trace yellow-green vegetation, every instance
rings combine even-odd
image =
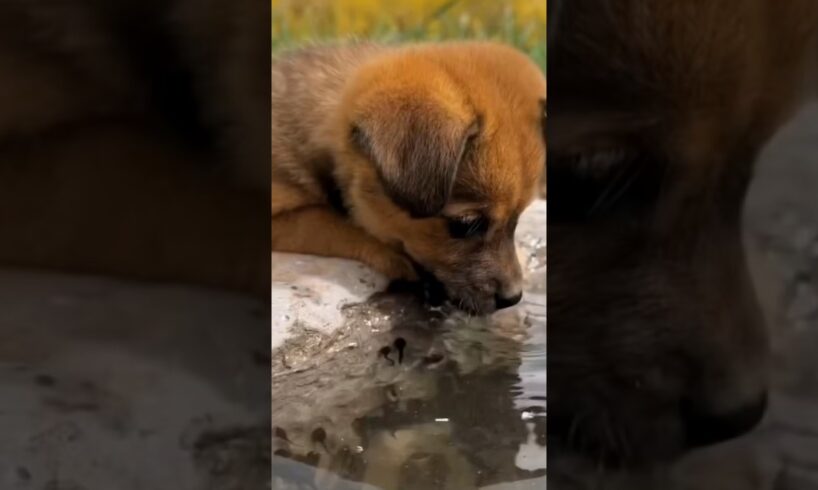
[[[332,39],[363,38],[390,42],[414,40],[477,39],[499,40],[516,46],[527,53],[545,69],[546,47],[546,0],[271,0],[273,49],[309,41],[320,41]]]

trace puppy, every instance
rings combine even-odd
[[[33,2],[11,0],[0,2],[0,237],[0,265],[192,283],[268,295],[269,235],[268,91],[269,75],[269,1],[172,0],[167,2],[124,0],[115,3],[85,0]]]
[[[521,270],[512,240],[518,217],[536,195],[545,160],[544,127],[545,76],[531,60],[510,47],[492,43],[460,42],[391,47],[366,44],[310,48],[284,54],[273,62],[272,75],[272,250],[349,258],[361,261],[396,281],[418,279],[416,264],[436,277],[455,304],[470,313],[485,314],[516,304],[521,298]]]
[[[674,0],[659,2],[640,0],[573,0],[548,3],[557,15],[550,16],[548,157],[549,213],[549,347],[548,426],[552,476],[561,456],[578,454],[597,464],[636,466],[669,461],[692,448],[732,439],[752,429],[764,415],[769,359],[767,336],[747,269],[742,241],[741,210],[757,153],[797,107],[807,88],[806,82],[817,61],[818,4],[812,0]]]

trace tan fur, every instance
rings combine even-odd
[[[514,295],[520,291],[520,271],[511,240],[515,220],[536,194],[545,159],[541,100],[545,98],[545,77],[529,59],[509,47],[490,43],[450,43],[388,47],[369,44],[311,48],[284,55],[274,62],[272,80],[273,250],[347,257],[365,262],[393,279],[416,279],[412,260],[434,273],[467,308],[485,313],[493,309],[493,294]],[[467,211],[483,213],[492,223],[485,239],[467,240],[450,238],[445,218]],[[338,186],[350,216],[345,217],[330,208],[325,184],[328,180]]]
[[[94,0],[28,2],[13,0],[0,3],[0,237],[0,264],[195,283],[261,293],[269,290],[267,200],[269,169],[267,162],[269,35],[268,3],[263,0],[241,0],[234,2],[181,0],[105,2]],[[206,136],[184,136],[198,126],[206,129]],[[171,119],[182,114],[186,119],[175,128]]]
[[[3,265],[56,269],[63,271],[111,275],[148,280],[177,281],[257,293],[269,291],[266,214],[263,195],[224,185],[221,178],[201,174],[201,156],[191,155],[137,124],[107,125],[66,130],[44,141],[7,146],[3,154],[6,159],[0,167],[0,228],[3,238],[0,242],[0,261]]]

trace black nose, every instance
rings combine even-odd
[[[745,434],[755,427],[761,420],[766,410],[768,398],[764,395],[757,400],[736,410],[724,413],[711,413],[693,408],[691,404],[683,404],[681,411],[682,418],[685,428],[688,445],[692,447],[706,446],[729,440]]]
[[[515,305],[520,302],[522,296],[522,292],[510,297],[503,297],[502,295],[498,294],[495,295],[495,305],[498,310],[510,307]]]

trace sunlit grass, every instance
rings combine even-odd
[[[526,52],[544,68],[546,56],[546,0],[277,0],[271,0],[273,49],[309,41],[355,38],[373,39],[388,42],[419,40],[433,41],[449,39],[490,39],[509,43]]]

